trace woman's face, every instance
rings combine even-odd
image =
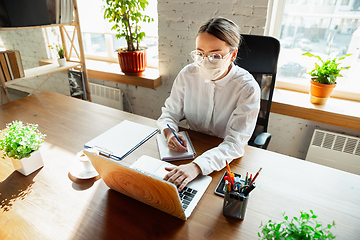
[[[196,50],[200,51],[206,56],[207,56],[211,53],[215,53],[220,54],[224,59],[221,61],[226,61],[225,66],[228,66],[227,70],[220,76],[212,80],[217,80],[222,78],[227,75],[227,74],[231,68],[232,65],[230,63],[236,58],[237,50],[237,49],[233,50],[229,55],[226,55],[230,52],[231,48],[226,42],[219,39],[213,35],[206,32],[203,32],[196,37]]]

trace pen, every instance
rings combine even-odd
[[[246,174],[244,185],[247,185],[248,179],[248,171]]]
[[[259,170],[249,184],[250,186],[253,182],[254,183],[255,180],[259,174],[262,169],[261,167]]]
[[[178,137],[169,125],[168,123],[167,125],[168,127],[174,135],[180,144],[184,147],[185,147],[183,143]]]

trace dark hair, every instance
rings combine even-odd
[[[238,47],[241,43],[241,37],[239,31],[239,27],[232,21],[228,19],[221,17],[215,17],[208,20],[200,26],[199,30],[198,31],[197,36],[202,33],[206,32],[225,42],[232,48],[238,48]]]

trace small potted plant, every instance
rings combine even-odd
[[[55,49],[58,56],[57,60],[60,67],[61,67],[65,66],[66,62],[65,54],[65,50],[64,50],[63,46],[57,45],[55,45],[55,47],[51,45],[48,46],[51,50]]]
[[[276,223],[275,221],[269,220],[267,224],[261,223],[261,234],[259,231],[258,235],[260,239],[278,240],[293,239],[301,239],[305,240],[322,239],[322,240],[329,239],[335,239],[335,237],[330,231],[331,228],[335,226],[335,222],[323,226],[322,222],[318,221],[317,218],[318,216],[314,215],[313,211],[310,209],[310,214],[300,211],[300,218],[294,217],[290,221],[288,217],[283,214],[285,220],[280,223]]]
[[[104,13],[104,19],[109,19],[109,23],[115,23],[111,29],[117,31],[116,37],[119,39],[124,37],[127,43],[127,47],[121,48],[117,50],[119,62],[122,72],[131,75],[139,75],[144,71],[147,65],[146,58],[146,48],[138,46],[140,42],[144,37],[146,33],[141,32],[141,28],[138,24],[141,22],[150,22],[154,20],[148,16],[143,14],[143,12],[148,4],[147,0],[105,0]]]
[[[7,124],[7,128],[1,131],[2,137],[0,140],[0,148],[3,152],[2,159],[6,157],[11,159],[15,169],[21,173],[26,176],[30,174],[40,168],[44,165],[39,149],[44,140],[46,135],[43,134],[37,129],[38,125],[34,124],[24,124],[20,121],[14,121],[11,123]]]
[[[324,60],[319,56],[307,52],[301,55],[310,57],[314,57],[318,59],[322,64],[315,63],[315,68],[311,70],[308,74],[312,77],[311,79],[310,96],[310,101],[315,104],[325,104],[333,89],[336,85],[336,79],[343,76],[339,72],[350,67],[351,66],[345,67],[339,67],[339,66],[344,58],[352,54],[346,54],[344,57],[328,59]]]

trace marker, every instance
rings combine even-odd
[[[250,174],[250,177],[248,179],[248,184],[250,187],[250,183],[252,180],[252,174]]]
[[[184,147],[185,147],[183,143],[178,137],[169,125],[168,123],[167,125],[168,127],[176,138],[180,144]]]
[[[259,170],[249,184],[250,186],[253,182],[254,183],[255,180],[259,174],[262,169],[261,167]]]
[[[251,185],[244,190],[243,193],[246,197],[256,186],[253,184]]]
[[[227,192],[231,192],[231,185],[226,179],[225,181],[225,189]]]
[[[230,173],[227,171],[226,172],[226,173],[229,179],[229,184],[230,182],[231,186],[234,186],[234,183],[232,178],[231,177]]]

